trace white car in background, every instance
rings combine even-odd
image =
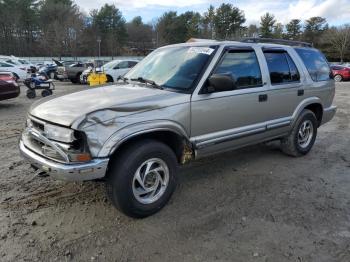
[[[112,61],[107,63],[101,67],[101,70],[106,74],[108,82],[113,82],[117,81],[119,77],[123,76],[125,74],[140,61],[136,60],[114,60]]]
[[[15,77],[19,80],[23,80],[22,81],[26,79],[28,75],[26,66],[14,64],[13,63],[5,62],[5,61],[0,59],[0,71],[4,71],[13,73]]]

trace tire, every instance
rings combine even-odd
[[[52,95],[52,91],[47,89],[44,89],[41,93],[42,97],[46,97]]]
[[[338,74],[334,76],[334,80],[337,82],[341,82],[343,79],[341,75]]]
[[[74,84],[77,84],[78,83],[76,78],[73,78],[69,80]]]
[[[111,83],[114,82],[113,77],[109,75],[107,75],[107,83]]]
[[[305,155],[310,151],[314,144],[317,134],[318,122],[314,113],[308,109],[304,109],[299,116],[290,134],[286,137],[281,140],[281,147],[282,151],[288,155],[292,156],[297,157]]]
[[[176,187],[176,175],[178,166],[176,157],[173,151],[166,145],[155,140],[151,140],[147,139],[133,143],[118,154],[118,158],[112,159],[107,174],[106,188],[107,196],[114,206],[128,216],[136,218],[143,218],[151,215],[162,209],[170,199]],[[144,187],[141,186],[142,178],[145,178]],[[156,189],[148,193],[145,189],[150,190],[152,187]],[[140,179],[138,179],[136,174],[140,174]],[[147,173],[147,168],[151,171]],[[158,169],[158,172],[152,171]],[[164,184],[160,183],[164,180]],[[137,192],[144,192],[142,194]]]
[[[27,90],[26,94],[27,98],[32,99],[34,99],[36,97],[36,93],[35,90],[29,90],[31,89]]]

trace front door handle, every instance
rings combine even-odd
[[[259,96],[259,102],[266,102],[268,99],[268,95],[266,94],[262,94],[260,95]]]

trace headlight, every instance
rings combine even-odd
[[[75,139],[74,134],[74,130],[58,126],[51,125],[49,124],[45,124],[44,126],[44,130],[45,136],[49,139],[50,139],[66,143],[70,143],[74,141]]]

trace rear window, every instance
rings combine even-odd
[[[327,61],[325,57],[322,53],[315,49],[298,48],[294,48],[304,63],[313,81],[317,82],[318,81],[325,81],[330,79],[331,73],[330,68]]]

